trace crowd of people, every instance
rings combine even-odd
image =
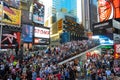
[[[23,53],[22,56],[23,57],[18,56],[20,54],[21,54],[21,50],[20,52],[19,51],[17,56],[16,55],[14,51],[10,52],[5,52],[0,54],[0,79],[7,80],[74,80],[78,78],[78,80],[80,75],[82,79],[83,73],[85,74],[83,75],[88,77],[88,78],[89,79],[86,80],[90,80],[90,78],[92,78],[91,80],[92,80],[94,80],[93,76],[92,75],[93,73],[94,75],[97,70],[102,70],[106,72],[108,71],[106,70],[111,70],[113,69],[111,64],[107,65],[103,65],[102,66],[103,62],[106,64],[105,62],[110,63],[108,59],[109,59],[109,57],[105,57],[102,59],[103,57],[102,57],[98,59],[94,59],[90,58],[87,62],[81,65],[81,61],[80,63],[76,63],[75,61],[71,61],[61,65],[58,65],[59,62],[69,58],[72,56],[79,54],[84,51],[89,49],[99,44],[99,42],[92,40],[84,40],[80,41],[74,41],[63,44],[63,45],[52,48],[49,48],[45,50],[39,50],[32,52],[28,51]],[[104,75],[102,73],[102,71],[100,75]],[[109,75],[107,75],[107,79],[109,76]],[[106,60],[105,61],[101,61],[104,60]],[[99,77],[98,75],[97,79]],[[112,75],[111,73],[109,74]],[[103,79],[98,79],[101,80]],[[105,72],[104,74],[106,74]],[[100,59],[102,60],[99,60]],[[99,65],[101,66],[98,66]],[[88,74],[89,73],[91,74]]]
[[[87,80],[120,80],[115,77],[119,74],[115,73],[117,72],[115,68],[113,67],[115,66],[114,63],[114,59],[113,54],[111,54],[105,53],[107,54],[102,54],[98,57],[94,58],[96,57],[89,57],[85,62],[84,60],[84,65],[81,66],[82,74],[84,74],[84,78],[85,76]]]

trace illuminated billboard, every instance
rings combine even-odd
[[[43,44],[48,45],[50,43],[50,39],[42,38],[34,38],[34,44]]]
[[[19,10],[15,8],[10,7],[9,5],[4,2],[3,3],[3,17],[2,22],[15,25],[20,25],[21,23],[21,10]]]
[[[114,58],[116,59],[120,59],[120,44],[114,44]]]
[[[25,42],[32,42],[33,38],[33,26],[29,25],[22,25],[22,41]]]
[[[34,32],[34,37],[43,38],[49,38],[50,36],[50,30],[46,28],[39,27],[35,27]]]
[[[34,30],[34,44],[43,44],[48,45],[50,41],[50,29],[49,28],[35,27]]]
[[[17,43],[19,46],[20,42],[20,32],[16,32],[7,30],[3,30],[2,33],[1,46],[2,50],[3,49],[15,48],[16,46]]]
[[[32,22],[32,16],[29,14],[33,14],[32,13],[26,10],[22,10],[21,15],[22,15],[21,22],[21,23],[26,24],[31,24]]]
[[[0,22],[2,19],[2,15],[3,17],[2,12],[3,8],[2,7],[2,2],[0,0]]]
[[[98,39],[99,40],[101,45],[113,45],[113,39],[112,41],[109,37],[102,35],[95,35],[91,37],[93,38],[91,39]]]
[[[120,0],[98,0],[98,9],[99,17],[98,15],[99,19],[100,22],[108,20],[114,18],[120,18]]]
[[[36,1],[34,2],[33,11],[33,22],[40,24],[44,24],[44,5],[39,3],[40,2]]]

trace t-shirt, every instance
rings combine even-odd
[[[111,72],[110,70],[106,70],[105,73],[106,71],[107,76],[110,76]]]

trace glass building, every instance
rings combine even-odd
[[[97,0],[90,0],[90,26],[92,31],[93,29],[92,24],[93,26],[93,24],[98,22],[98,17],[96,16],[98,16],[97,12],[98,14],[97,9]]]

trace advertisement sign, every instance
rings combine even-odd
[[[7,4],[10,4],[8,5],[16,8],[19,8],[20,4],[20,0],[5,0],[3,1]]]
[[[63,23],[63,21],[64,20],[60,19],[57,24],[58,28],[58,31],[61,31],[63,26],[62,27]]]
[[[44,24],[44,5],[39,3],[40,2],[35,1],[34,3],[33,10],[33,22],[41,24]]]
[[[50,30],[46,28],[39,27],[35,27],[34,32],[34,37],[41,38],[50,38]]]
[[[65,43],[70,41],[70,36],[69,32],[64,32],[62,35],[62,43]]]
[[[113,32],[112,20],[108,20],[103,22],[93,24],[93,35],[103,35],[110,38],[112,41],[113,39],[113,34],[114,30]]]
[[[52,29],[51,33],[53,34],[56,34],[58,32],[57,23],[57,22],[53,23],[52,26],[51,31]]]
[[[93,29],[96,30],[107,28],[112,28],[112,20],[108,20],[108,21],[101,22],[93,24]]]
[[[116,59],[120,58],[120,44],[114,44],[114,58]]]
[[[120,34],[113,33],[115,34],[113,34],[114,44],[120,44]]]
[[[26,10],[22,10],[22,16],[21,20],[22,18],[21,22],[22,21],[21,23],[25,24],[24,23],[28,24],[32,23],[32,19],[31,21],[32,17],[33,16],[29,16],[33,13],[30,13],[30,12]]]
[[[17,9],[13,8],[8,5],[4,3],[3,4],[3,16],[4,16],[2,21],[6,23],[16,25],[20,25],[21,23],[21,11]]]
[[[116,20],[113,19],[112,22],[113,20],[113,27],[120,30],[120,22]]]
[[[95,35],[91,37],[93,38],[91,39],[99,40],[101,45],[113,45],[113,40],[109,39],[111,38],[105,35]]]
[[[34,38],[34,44],[47,44],[48,45],[50,41],[49,38]]]
[[[25,42],[32,42],[33,38],[33,26],[29,25],[22,25],[22,41]]]
[[[115,50],[114,48],[115,53],[119,53],[120,55],[120,44],[115,44],[114,47],[115,45]]]
[[[98,0],[98,8],[99,16],[99,20],[100,22],[108,20],[114,18],[120,18],[120,0]]]
[[[20,42],[20,32],[16,32],[5,30],[3,30],[2,33],[1,46],[2,50],[3,49],[15,48],[16,44],[18,44],[19,46]]]
[[[2,7],[1,0],[0,3],[0,22],[2,19],[2,15],[3,17],[2,12],[3,8]]]

